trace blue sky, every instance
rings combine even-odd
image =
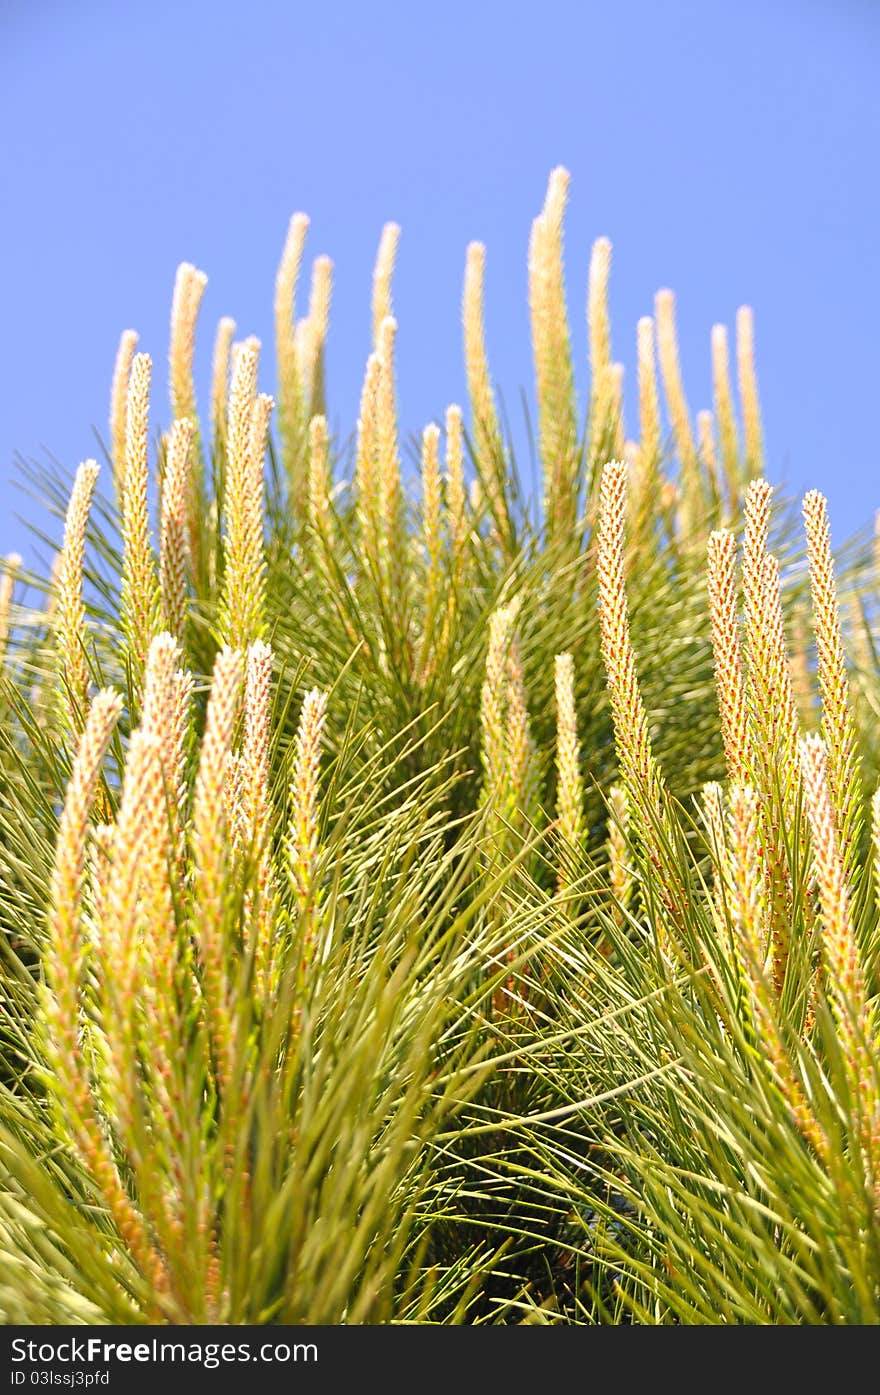
[[[347,433],[353,422],[369,339],[370,274],[382,223],[394,218],[403,228],[396,284],[402,425],[415,431],[464,396],[459,310],[465,246],[474,237],[487,243],[487,326],[491,365],[521,439],[520,389],[532,387],[526,299],[526,242],[552,166],[563,162],[573,174],[566,242],[570,310],[578,364],[586,365],[585,288],[591,242],[601,233],[613,241],[612,314],[615,353],[627,366],[629,417],[634,420],[634,328],[661,285],[676,289],[685,385],[693,410],[710,405],[709,330],[746,301],[754,306],[770,475],[798,490],[817,485],[829,495],[836,540],[869,523],[880,500],[875,422],[880,358],[880,181],[876,178],[880,130],[880,5],[874,0],[565,0],[414,3],[274,0],[155,0],[140,6],[92,0],[1,0],[0,31],[0,551],[28,548],[16,511],[42,521],[14,484],[13,455],[50,451],[70,469],[95,450],[93,426],[105,431],[111,371],[119,332],[133,326],[161,369],[154,418],[167,424],[164,370],[172,283],[177,262],[190,259],[209,274],[196,372],[204,404],[214,324],[225,313],[271,348],[273,278],[289,215],[300,208],[312,217],[309,253],[329,252],[336,266],[328,366],[331,417]]]

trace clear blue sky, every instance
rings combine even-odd
[[[875,0],[501,0],[437,3],[270,0],[154,0],[142,5],[96,0],[0,0],[0,552],[26,542],[14,511],[35,512],[13,486],[13,452],[36,456],[44,446],[71,468],[95,450],[91,426],[105,430],[110,378],[119,332],[133,326],[161,369],[156,418],[168,423],[164,379],[171,288],[177,262],[190,259],[209,274],[197,370],[204,405],[214,324],[223,313],[271,346],[273,277],[290,213],[303,208],[312,218],[309,253],[328,252],[337,265],[328,364],[331,416],[348,431],[353,421],[369,338],[370,273],[381,225],[393,218],[403,226],[396,288],[402,424],[415,431],[464,395],[459,313],[465,246],[474,237],[487,243],[487,335],[493,370],[517,424],[521,386],[531,390],[525,271],[528,234],[552,165],[563,162],[573,174],[566,263],[575,350],[586,363],[585,286],[591,240],[606,233],[614,245],[612,304],[615,355],[625,362],[632,420],[635,326],[661,285],[676,289],[685,381],[692,409],[710,405],[709,334],[713,321],[731,322],[740,302],[754,304],[771,477],[798,489],[816,485],[829,494],[836,540],[868,522],[879,502],[876,422],[880,370],[880,4]]]

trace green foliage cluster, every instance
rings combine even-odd
[[[191,1189],[206,1186],[217,1250],[210,1290],[186,1248],[164,1254],[174,1282],[163,1290],[136,1262],[60,1119],[41,1024],[56,833],[78,743],[65,705],[50,576],[25,572],[12,598],[0,689],[0,1316],[5,1322],[454,1323],[859,1323],[880,1321],[880,1187],[839,1028],[823,981],[821,932],[804,807],[783,833],[793,909],[786,980],[773,1011],[825,1143],[819,1150],[803,1132],[763,1044],[735,953],[735,909],[717,905],[713,851],[700,815],[702,786],[726,779],[704,572],[710,530],[741,527],[743,495],[757,462],[740,459],[725,490],[703,456],[674,492],[681,441],[665,439],[631,511],[626,567],[631,638],[652,744],[670,803],[623,830],[625,873],[609,869],[609,789],[621,779],[596,607],[599,471],[616,447],[620,406],[596,384],[575,441],[571,364],[554,378],[541,358],[541,315],[561,311],[533,304],[543,451],[566,450],[565,466],[543,458],[549,528],[519,490],[512,444],[478,421],[465,437],[467,473],[481,484],[466,503],[466,562],[459,566],[448,531],[433,554],[424,496],[401,485],[384,556],[371,565],[357,485],[356,440],[331,442],[332,486],[324,515],[305,507],[309,431],[301,394],[266,470],[261,636],[273,649],[270,840],[280,856],[288,836],[302,695],[314,687],[327,694],[314,905],[300,902],[292,881],[281,882],[282,975],[270,1012],[258,1012],[239,977],[234,1009],[249,1062],[220,1110],[203,1080],[181,1150]],[[140,718],[140,677],[125,635],[120,594],[125,565],[118,502],[104,489],[91,508],[86,549],[86,656],[92,689],[113,686],[125,699],[99,796],[104,820],[117,812],[130,737]],[[186,769],[194,778],[212,670],[223,636],[230,503],[224,492],[228,445],[218,424],[201,432],[202,476],[183,650],[196,687]],[[512,605],[529,744],[529,808],[496,808],[486,770],[485,683],[491,616]],[[875,560],[855,544],[837,566],[863,786],[876,787],[880,677],[872,633]],[[870,1054],[876,1061],[880,949],[876,851],[867,803],[858,813],[851,918],[865,976]],[[585,816],[578,846],[565,846],[558,829],[554,659],[572,654]],[[798,697],[806,730],[820,723],[815,654],[802,635],[810,584],[793,511],[777,507],[772,544],[783,565],[786,628],[810,686]],[[26,476],[49,516],[64,518],[71,481],[32,465]],[[247,852],[227,880],[225,915],[234,928],[256,875]],[[214,1130],[224,1129],[232,1165],[217,1170],[204,1162]],[[664,892],[671,877],[681,890],[672,954]],[[138,1205],[138,1178],[107,1124],[123,1180]],[[534,245],[552,266],[553,218],[546,212]],[[320,900],[321,955],[303,954]],[[569,354],[567,326],[549,340]],[[157,1146],[155,1168],[174,1171]],[[568,491],[554,513],[552,488]]]

